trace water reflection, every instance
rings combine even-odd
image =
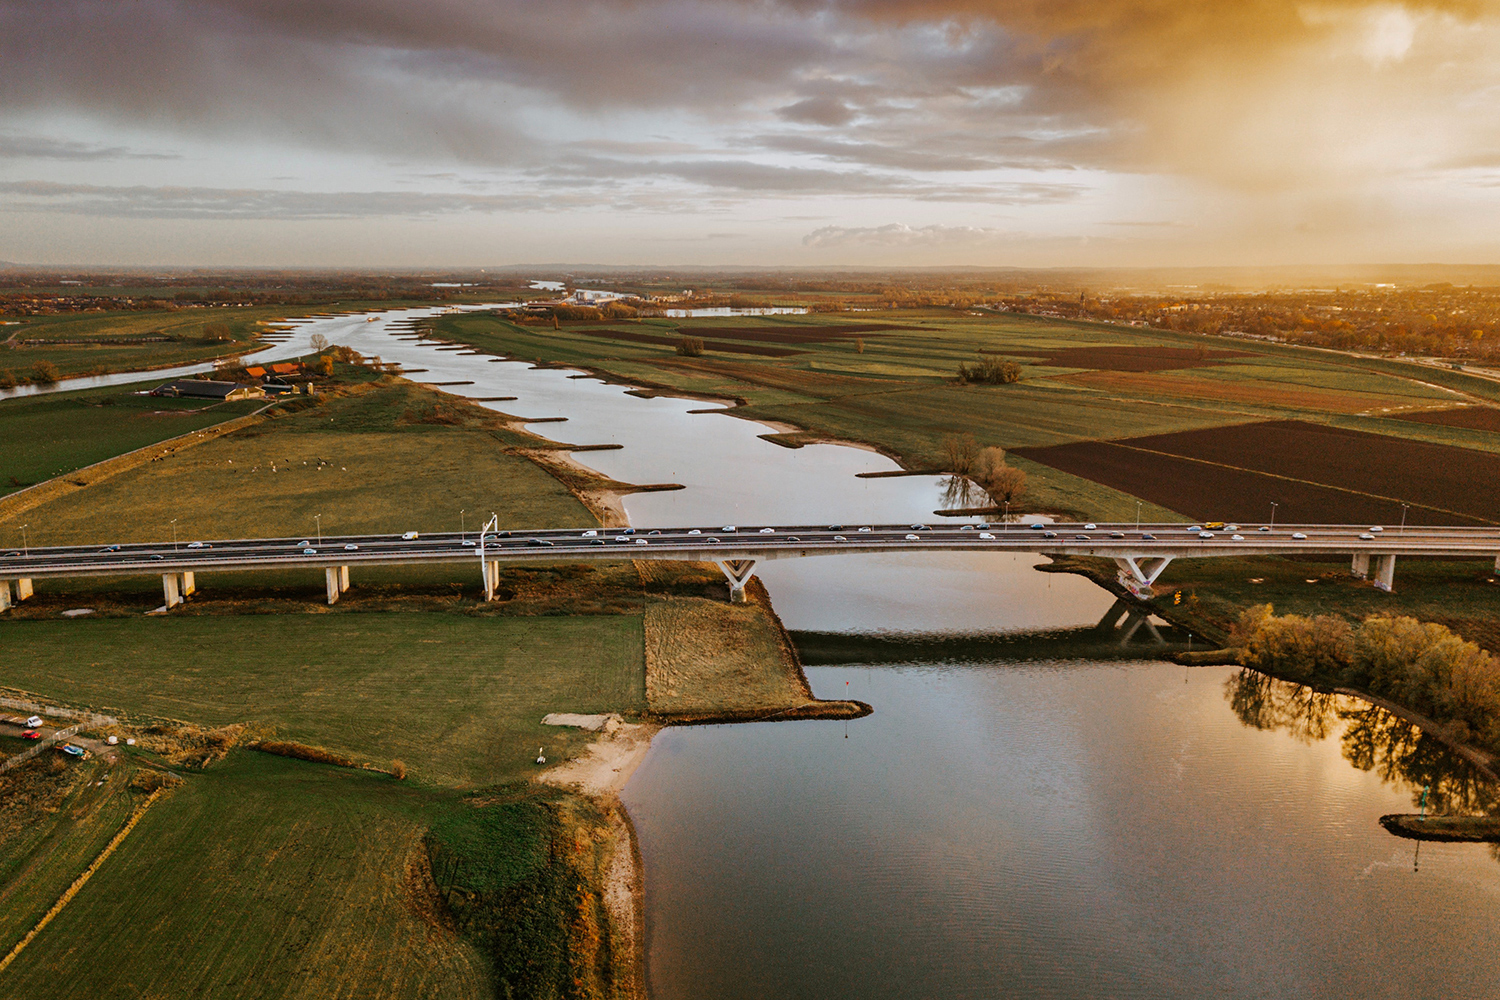
[[[1433,736],[1401,718],[1361,700],[1280,680],[1246,669],[1225,680],[1225,696],[1239,721],[1255,729],[1285,732],[1306,745],[1339,735],[1344,758],[1360,770],[1377,774],[1388,784],[1409,790],[1414,808],[1419,806],[1423,790],[1428,788],[1427,809],[1432,814],[1484,815],[1496,808],[1496,787],[1482,773]]]

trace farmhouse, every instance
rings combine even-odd
[[[151,391],[151,396],[200,398],[221,401],[231,401],[258,398],[263,394],[259,387],[231,382],[189,379],[164,384]]]

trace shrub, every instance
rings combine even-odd
[[[182,779],[176,775],[152,770],[140,770],[133,775],[129,783],[129,787],[148,793],[182,784]]]
[[[0,389],[13,389],[18,384],[14,373],[10,370],[0,370]]]
[[[55,364],[46,360],[39,360],[32,367],[32,381],[40,385],[51,385],[57,382],[59,373]]]
[[[702,339],[683,335],[676,347],[676,354],[683,356],[695,357],[703,355],[704,350],[704,343]]]
[[[206,325],[202,328],[199,339],[204,342],[218,342],[231,341],[233,337],[229,326],[221,322],[214,322]]]
[[[251,749],[267,753],[313,762],[348,768],[359,768],[358,762],[324,748],[283,741],[260,741],[250,745]]]
[[[1002,358],[982,356],[972,363],[960,363],[958,371],[958,381],[962,384],[1011,384],[1019,381],[1021,376],[1020,366],[1014,362]]]
[[[398,780],[404,780],[407,776],[407,768],[403,761],[397,759],[393,759],[390,768],[390,772],[393,777]]]
[[[1246,639],[1240,650],[1239,660],[1242,665],[1297,678],[1342,676],[1352,661],[1354,640],[1353,629],[1344,619],[1334,616],[1307,617],[1298,615],[1274,616],[1269,605],[1248,610],[1247,615],[1265,610],[1256,616],[1253,628],[1241,630]]]

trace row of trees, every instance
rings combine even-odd
[[[980,447],[972,434],[949,435],[942,443],[947,469],[956,476],[964,477],[978,484],[997,505],[1014,504],[1025,495],[1027,477],[1024,471],[1007,464],[1005,452],[999,447]]]
[[[30,377],[18,377],[13,371],[8,369],[0,370],[0,389],[12,389],[21,384],[51,385],[57,382],[59,377],[59,370],[53,362],[46,360],[39,360],[32,367]]]
[[[1354,626],[1339,616],[1276,615],[1268,603],[1244,611],[1232,637],[1239,650],[1240,664],[1295,679],[1339,684],[1368,691],[1445,722],[1455,739],[1474,739],[1500,750],[1500,663],[1490,653],[1439,624],[1421,622],[1408,616],[1373,616]]]

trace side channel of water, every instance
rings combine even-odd
[[[1022,654],[912,653],[912,662],[813,666],[807,675],[820,696],[865,699],[876,711],[865,720],[674,728],[661,734],[623,796],[638,830],[646,870],[649,977],[657,1000],[712,997],[1499,997],[1500,864],[1489,847],[1396,841],[1376,824],[1381,813],[1409,811],[1424,784],[1441,804],[1475,802],[1494,794],[1440,748],[1381,711],[1222,668],[1185,669],[1156,662],[1083,660],[1042,642],[1016,645]],[[320,319],[296,330],[297,345],[313,333],[424,372],[413,375],[469,397],[517,396],[493,407],[532,418],[568,417],[536,429],[559,441],[624,446],[578,457],[625,481],[684,483],[686,490],[627,497],[632,523],[933,520],[943,487],[935,477],[856,479],[856,473],[892,470],[889,459],[852,447],[779,448],[758,438],[765,429],[693,400],[636,397],[596,380],[402,339],[401,324],[428,311]],[[1111,599],[1081,579],[1036,573],[1032,557],[916,554],[793,560],[765,564],[763,577],[788,628],[821,632],[905,634],[1044,632],[1063,635],[1096,621]]]

